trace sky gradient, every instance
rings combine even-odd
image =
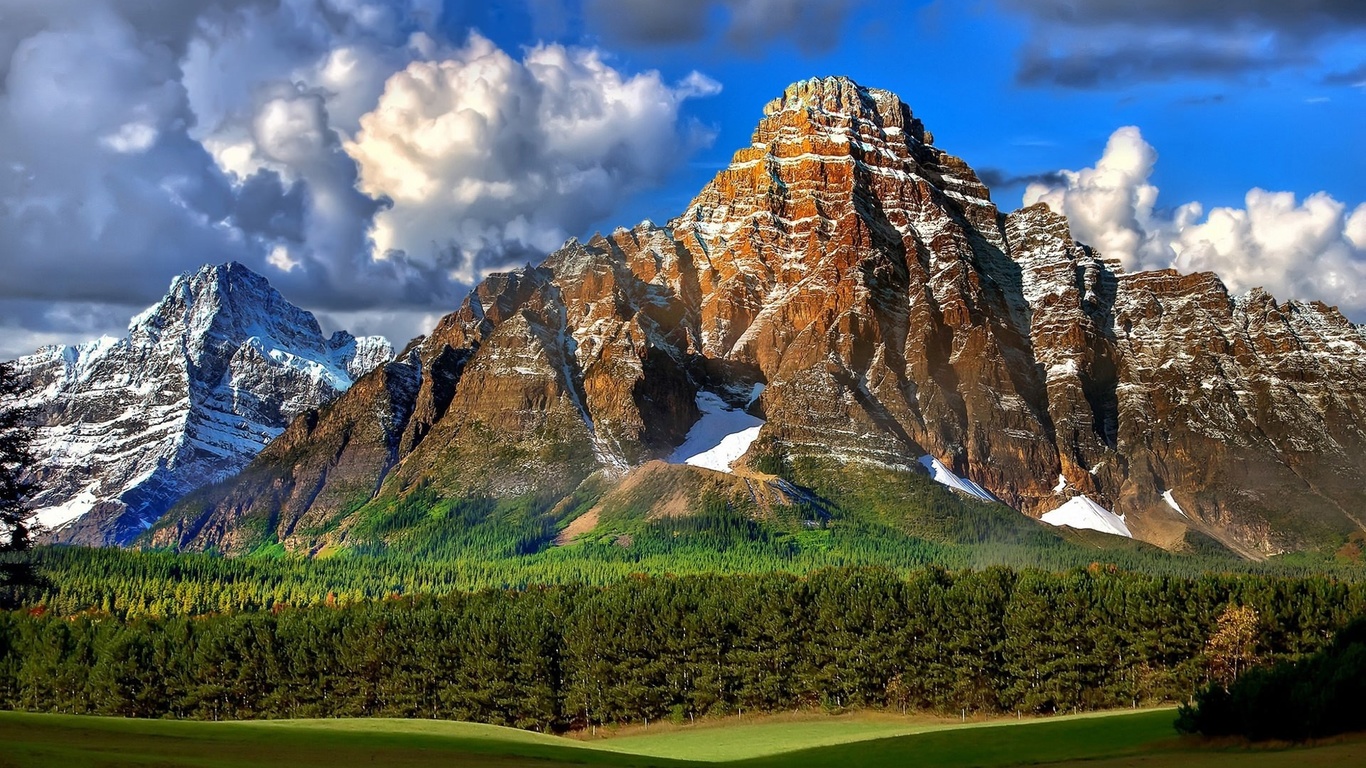
[[[509,0],[475,3],[404,0],[0,0],[0,339],[0,359],[122,331],[131,315],[158,299],[173,276],[206,263],[237,259],[267,276],[288,298],[316,312],[326,327],[389,335],[399,345],[457,306],[470,284],[488,271],[538,260],[567,237],[675,216],[748,139],[764,105],[792,81],[834,73],[898,93],[947,150],[965,159],[987,181],[1002,209],[1041,199],[1068,213],[1077,236],[1138,268],[1214,269],[1237,291],[1264,285],[1280,298],[1321,299],[1366,323],[1366,7],[1360,0],[1289,2],[978,0],[972,2],[874,3],[855,0]]]

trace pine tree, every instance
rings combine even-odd
[[[15,402],[20,389],[12,363],[0,363],[0,608],[18,605],[20,589],[35,584],[36,578],[30,563],[11,554],[27,551],[32,543],[33,531],[28,520],[27,501],[32,487],[26,477],[26,470],[31,464],[29,414]]]

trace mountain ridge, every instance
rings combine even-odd
[[[1235,298],[1212,273],[1133,272],[1072,239],[1065,219],[1041,205],[1003,214],[968,164],[944,151],[901,99],[842,77],[797,82],[765,107],[752,141],[665,228],[648,223],[564,245],[539,266],[489,276],[419,344],[316,416],[315,431],[368,437],[335,450],[292,428],[240,477],[172,511],[146,538],[151,545],[241,553],[262,542],[280,541],[301,552],[344,546],[367,519],[396,515],[406,497],[521,500],[565,525],[556,508],[586,483],[609,482],[675,452],[714,399],[764,422],[734,469],[801,466],[801,458],[880,465],[922,475],[926,456],[1033,519],[1084,496],[1142,540],[1177,549],[1191,534],[1208,535],[1250,558],[1321,545],[1361,528],[1366,501],[1366,392],[1366,335],[1335,310],[1318,303],[1278,302],[1261,290]]]

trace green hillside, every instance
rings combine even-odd
[[[253,572],[258,579],[297,585],[324,580],[332,587],[293,604],[318,600],[329,591],[376,596],[535,584],[606,584],[634,574],[808,572],[827,567],[878,566],[905,572],[933,565],[953,569],[1004,566],[1058,571],[1098,564],[1128,571],[1193,577],[1207,571],[1300,574],[1323,573],[1352,578],[1366,572],[1360,564],[1323,554],[1301,554],[1285,561],[1253,562],[1240,558],[1208,539],[1193,536],[1183,551],[1171,552],[1126,538],[1048,526],[1004,506],[962,497],[918,474],[867,467],[843,467],[805,460],[777,475],[728,475],[685,466],[650,463],[618,482],[595,474],[565,497],[449,498],[421,484],[401,496],[384,494],[357,507],[321,548],[292,552],[263,526],[240,564],[215,566],[191,556],[170,569],[169,560],[91,553],[98,569],[123,580],[83,589],[80,575],[86,555],[39,553],[56,593],[80,600],[89,592],[124,594],[126,583],[159,579],[164,572]]]

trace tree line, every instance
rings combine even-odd
[[[1185,578],[1080,569],[1058,574],[993,567],[978,571],[921,570],[906,577],[886,569],[834,568],[799,577],[785,574],[627,578],[604,587],[565,585],[386,600],[217,615],[121,618],[93,611],[68,617],[37,609],[0,614],[0,707],[53,712],[212,719],[357,716],[450,718],[553,731],[603,724],[818,707],[987,712],[1052,713],[1184,701],[1221,672],[1212,650],[1230,612],[1254,611],[1249,647],[1266,663],[1297,659],[1327,647],[1335,631],[1366,608],[1362,586],[1320,577],[1290,579],[1243,575]]]
[[[526,556],[494,557],[479,549],[450,558],[432,558],[404,553],[346,554],[323,558],[272,555],[229,558],[205,554],[41,546],[27,552],[0,552],[0,568],[10,563],[37,577],[0,587],[0,609],[8,605],[41,606],[64,616],[89,610],[121,617],[195,615],[332,604],[345,605],[395,596],[442,595],[488,589],[524,589],[537,585],[607,586],[643,573],[655,576],[778,572],[799,575],[830,568],[885,567],[905,577],[930,566],[959,570],[997,565],[1060,572],[1094,565],[1133,573],[1193,579],[1208,571],[1248,575],[1263,579],[1324,577],[1356,582],[1365,573],[1358,565],[1337,565],[1305,556],[1275,558],[1263,563],[1197,555],[1174,555],[1137,545],[1132,549],[1098,550],[1059,540],[1051,544],[999,542],[967,545],[932,541],[860,522],[837,529],[802,533],[801,547],[792,547],[780,536],[742,516],[715,524],[716,514],[648,523],[619,536],[554,547]]]

